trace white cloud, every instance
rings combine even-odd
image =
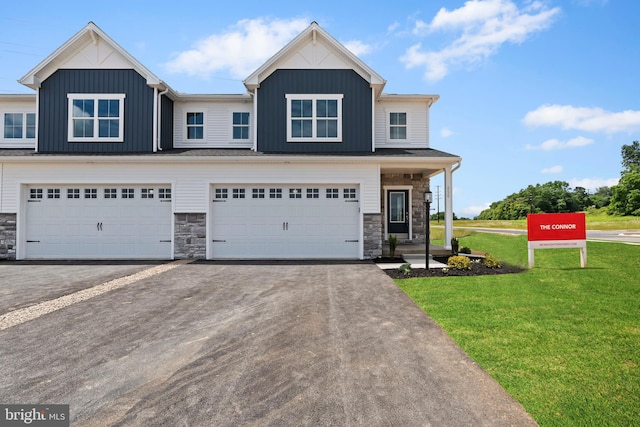
[[[305,18],[285,20],[257,18],[241,20],[224,32],[211,35],[195,43],[193,48],[176,54],[172,60],[165,64],[168,71],[172,73],[185,73],[191,76],[210,77],[213,73],[226,70],[235,78],[245,78],[261,65],[309,25],[310,20]]]
[[[579,178],[574,178],[568,181],[569,185],[573,188],[582,187],[588,190],[595,190],[601,187],[611,187],[618,184],[619,178],[610,178],[606,179],[600,178],[585,178],[577,179]]]
[[[444,138],[451,137],[449,136],[453,135],[453,131],[445,127],[446,128],[442,128],[440,132],[440,136]]]
[[[595,140],[579,136],[564,142],[557,139],[552,139],[548,140],[537,146],[535,146],[528,144],[525,147],[526,150],[540,150],[547,151],[564,149],[580,147],[592,144]]]
[[[600,108],[580,107],[576,107],[569,105],[543,105],[533,111],[528,112],[522,121],[527,125],[532,126],[556,126],[568,130],[578,130],[592,132],[601,132],[610,133],[625,132],[630,133],[636,130],[640,129],[640,110],[627,110],[620,112],[610,112]]]
[[[388,33],[392,33],[397,29],[399,28],[400,24],[399,22],[395,21],[387,27],[387,31]]]
[[[510,0],[468,0],[462,7],[450,11],[442,7],[429,24],[422,21],[416,21],[413,34],[427,34],[434,31],[445,30],[457,32],[458,36],[452,43],[438,51],[425,51],[420,43],[411,46],[400,59],[409,68],[420,66],[425,67],[425,79],[432,81],[439,80],[446,76],[451,66],[460,65],[469,65],[479,62],[496,53],[500,46],[506,43],[523,43],[531,34],[547,29],[561,10],[557,7],[549,9],[541,2],[535,1],[520,9]]]
[[[477,216],[484,210],[490,207],[491,203],[485,203],[478,205],[471,205],[464,208],[457,212],[455,212],[457,217],[462,217],[473,218]]]
[[[412,31],[413,34],[418,35],[426,31],[428,31],[429,27],[429,24],[421,20],[417,20],[415,23],[414,28]]]
[[[358,40],[354,40],[343,43],[346,48],[354,54],[359,57],[370,53],[373,51],[373,47],[362,42]]]
[[[558,165],[542,169],[541,172],[543,174],[558,174],[562,172],[563,170],[563,166],[559,165]]]

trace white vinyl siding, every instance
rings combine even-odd
[[[313,184],[348,183],[359,184],[362,213],[380,213],[379,174],[378,164],[287,164],[285,169],[279,164],[200,163],[157,164],[137,163],[120,163],[115,168],[112,162],[79,163],[71,161],[68,162],[36,162],[4,163],[3,168],[0,207],[0,213],[15,213],[19,211],[19,194],[22,184],[39,183],[56,183],[67,184],[92,182],[98,184],[142,184],[150,182],[165,182],[168,176],[172,179],[172,195],[175,213],[206,212],[209,198],[209,185],[215,183],[256,183],[256,182]]]
[[[253,144],[253,107],[251,103],[245,102],[175,102],[174,107],[174,148],[251,148]],[[191,112],[203,112],[203,139],[189,139],[187,133],[187,115]],[[248,138],[234,139],[233,134],[233,113],[249,113]]]
[[[429,148],[429,108],[426,103],[418,102],[387,102],[383,101],[376,104],[375,119],[375,135],[376,147],[382,148],[386,147],[409,148]],[[390,139],[390,113],[406,113],[406,139]]]

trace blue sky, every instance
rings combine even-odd
[[[640,138],[640,80],[639,76],[640,2],[633,0],[406,0],[387,4],[365,1],[283,2],[246,0],[238,4],[193,0],[188,2],[162,1],[97,2],[73,1],[55,2],[37,0],[24,7],[14,2],[0,17],[0,93],[29,93],[29,89],[15,82],[92,20],[125,49],[177,91],[191,93],[244,93],[243,79],[314,20],[387,80],[386,93],[439,94],[441,98],[431,109],[431,147],[463,156],[462,167],[454,173],[454,210],[457,216],[473,217],[490,204],[531,184],[560,180],[592,190],[617,183],[620,173],[620,147]],[[432,181],[433,190],[442,185],[441,176]]]

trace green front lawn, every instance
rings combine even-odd
[[[598,212],[588,212],[586,215],[586,222],[587,230],[624,230],[628,229],[635,230],[640,230],[640,217],[636,216],[627,216],[623,217],[617,216],[611,216]],[[490,228],[513,229],[527,229],[527,219],[521,220],[458,220],[454,221],[454,227]],[[439,225],[432,220],[430,225]],[[441,220],[440,225],[445,224]]]
[[[588,267],[581,270],[578,249],[536,250],[536,267],[522,274],[472,277],[453,277],[398,280],[399,286],[445,329],[450,336],[515,398],[519,401],[541,426],[619,426],[638,425],[640,417],[640,246],[588,242]],[[527,236],[507,236],[479,233],[461,239],[461,245],[493,254],[505,262],[523,266],[527,264]]]

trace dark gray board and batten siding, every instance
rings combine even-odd
[[[153,89],[147,85],[145,78],[133,70],[80,70],[60,69],[43,82],[40,89],[38,151],[44,153],[140,153],[153,151]],[[104,93],[125,94],[124,127],[124,135],[123,142],[68,142],[68,93],[82,93],[95,94]],[[164,114],[164,121],[171,116]]]
[[[161,96],[161,123],[160,148],[164,150],[169,150],[173,149],[173,142],[174,122],[173,118],[174,110],[174,102],[166,96]]]
[[[311,153],[346,152],[372,152],[372,120],[371,89],[369,83],[352,70],[331,70],[277,70],[262,82],[258,91],[258,151],[267,152]],[[337,143],[325,142],[287,142],[287,110],[285,94],[343,94],[342,119],[342,142]]]

